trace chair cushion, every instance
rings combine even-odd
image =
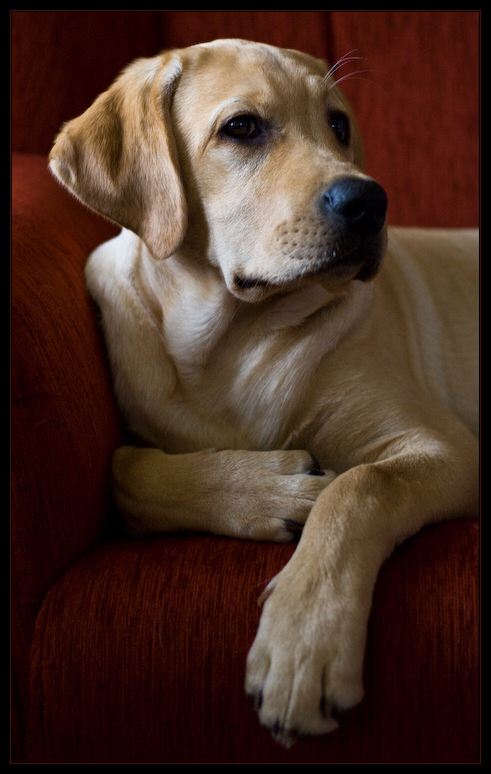
[[[246,654],[253,640],[260,612],[255,601],[267,582],[287,561],[295,547],[196,535],[176,535],[141,541],[119,540],[100,544],[70,568],[47,595],[36,625],[32,655],[32,690],[38,713],[37,761],[41,762],[116,763],[410,763],[477,762],[479,754],[478,649],[478,540],[475,521],[445,523],[425,530],[399,548],[384,566],[376,588],[366,656],[366,698],[342,718],[339,730],[323,738],[299,741],[289,751],[278,746],[260,725],[243,689]]]

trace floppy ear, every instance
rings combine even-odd
[[[187,208],[178,164],[177,153],[171,126],[170,107],[173,94],[182,71],[182,65],[178,52],[172,52],[150,59],[140,59],[130,65],[107,91],[100,95],[86,112],[63,127],[50,153],[50,168],[56,177],[87,205],[118,224],[131,230],[141,237],[155,258],[160,259],[170,256],[182,241],[187,225]]]

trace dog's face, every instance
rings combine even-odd
[[[331,287],[342,285],[356,276],[369,280],[377,271],[385,246],[384,224],[386,203],[384,191],[362,174],[362,142],[351,110],[343,95],[326,76],[326,64],[296,52],[234,42],[196,48],[185,63],[172,108],[181,164],[185,172],[192,223],[205,223],[202,235],[209,260],[220,268],[230,291],[244,300],[252,300],[321,276]]]
[[[361,142],[351,109],[322,62],[300,53],[231,39],[198,46],[134,63],[84,115],[67,125],[55,144],[51,157],[53,171],[86,203],[140,234],[157,260],[179,251],[218,267],[230,292],[245,301],[255,301],[315,279],[334,291],[354,279],[369,280],[376,274],[384,252],[386,199],[383,190],[362,172]]]

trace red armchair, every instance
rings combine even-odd
[[[344,82],[365,131],[368,170],[388,188],[392,223],[470,227],[478,223],[478,12],[114,12],[104,11],[54,12],[12,11],[12,570],[12,762],[21,763],[471,763],[479,762],[479,542],[477,521],[466,519],[428,528],[399,548],[383,568],[375,592],[365,667],[366,699],[344,718],[337,733],[282,749],[259,724],[243,690],[245,659],[260,616],[256,600],[269,579],[286,563],[294,547],[190,534],[131,541],[122,532],[106,487],[110,453],[125,437],[112,392],[96,311],[85,291],[82,269],[88,253],[116,229],[80,205],[53,181],[46,170],[46,156],[61,122],[80,113],[131,58],[216,37],[245,37],[302,49],[333,60],[357,48],[370,73]]]

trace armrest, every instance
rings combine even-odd
[[[115,228],[81,206],[55,182],[48,171],[45,157],[18,154],[12,161],[12,592],[13,662],[27,661],[33,624],[46,591],[63,570],[103,534],[108,518],[107,471],[111,451],[121,442],[122,431],[112,392],[103,346],[94,309],[85,289],[83,267],[87,255],[97,244],[115,233]]]

